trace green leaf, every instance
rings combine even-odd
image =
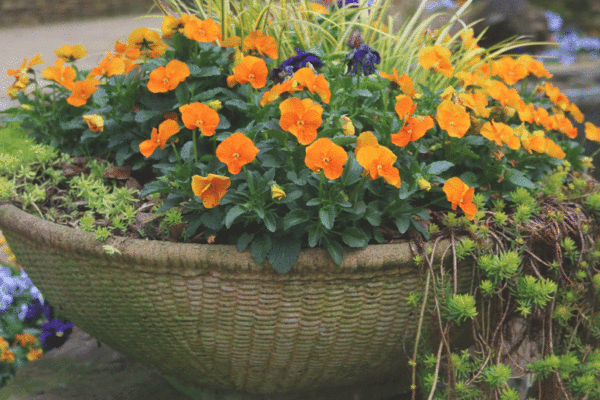
[[[134,120],[139,123],[142,123],[147,121],[157,114],[156,113],[152,111],[148,110],[140,110],[139,112],[135,113],[135,117]]]
[[[450,162],[446,161],[438,161],[430,164],[425,168],[425,172],[434,175],[439,175],[444,172],[450,168],[454,166],[454,164]]]
[[[277,228],[277,226],[276,219],[274,214],[270,212],[266,212],[263,221],[267,229],[271,232],[275,232]]]
[[[227,228],[231,228],[237,217],[243,214],[247,211],[245,206],[241,205],[237,205],[233,207],[227,212],[225,219],[225,225]]]
[[[411,223],[417,231],[421,233],[425,239],[425,240],[429,240],[430,236],[426,229],[424,227],[421,223],[412,218],[410,218],[410,221]]]
[[[306,203],[306,206],[315,206],[320,204],[321,202],[322,201],[318,198],[314,198],[310,200]]]
[[[227,100],[225,103],[226,106],[231,106],[237,108],[241,110],[247,110],[248,108],[248,103],[241,100],[235,99],[231,99],[233,100]]]
[[[162,181],[154,181],[150,182],[145,185],[140,193],[140,198],[143,198],[149,195],[151,195],[158,192],[163,193],[170,190],[169,186],[165,183]]]
[[[417,186],[412,186],[406,183],[404,183],[400,186],[398,194],[399,198],[403,200],[407,198],[411,195],[416,192],[417,188]]]
[[[251,249],[251,254],[254,260],[257,264],[261,264],[265,261],[268,254],[271,249],[272,245],[270,237],[267,235],[262,235],[255,238],[252,242],[250,247]]]
[[[411,218],[405,215],[399,216],[401,217],[396,218],[395,222],[396,226],[400,233],[404,234],[408,229],[410,225],[410,222]]]
[[[336,212],[335,208],[331,207],[324,207],[319,210],[319,215],[321,222],[325,228],[330,230],[333,229],[334,224],[336,216]]]
[[[209,210],[203,213],[201,218],[202,222],[206,228],[211,229],[217,231],[221,229],[223,224],[224,213],[221,209],[217,207]]]
[[[383,213],[374,207],[370,205],[369,205],[366,210],[364,216],[364,217],[372,226],[376,227],[381,225]]]
[[[351,92],[350,97],[372,97],[373,95],[369,90],[363,89],[356,89]]]
[[[288,230],[290,228],[294,226],[309,221],[309,214],[305,210],[301,208],[297,208],[289,212],[284,218],[283,222],[284,230]]]
[[[322,230],[320,226],[310,226],[308,229],[308,243],[310,247],[315,247],[319,242],[323,234]]]
[[[195,157],[193,149],[193,141],[188,141],[183,145],[181,150],[180,153],[181,158],[186,162],[193,162],[195,159]]]
[[[360,229],[353,227],[345,229],[341,237],[343,242],[350,247],[366,247],[370,238],[365,232]]]
[[[463,182],[464,183],[470,187],[475,188],[476,188],[480,186],[478,182],[476,174],[472,172],[466,172],[462,174],[461,173],[460,178]]]
[[[197,66],[191,66],[190,64],[190,74],[198,77],[217,76],[221,75],[221,73],[218,67],[214,66],[198,68]]]
[[[283,274],[289,272],[292,268],[296,261],[301,248],[301,239],[290,234],[274,237],[271,249],[268,254],[268,260],[269,262],[277,272]]]
[[[537,186],[526,177],[524,173],[518,170],[512,169],[508,169],[505,174],[505,178],[510,182],[518,186],[524,187],[530,189],[535,189]]]
[[[332,258],[337,265],[340,265],[343,261],[343,247],[337,242],[328,240],[326,244],[326,248]]]
[[[239,252],[244,252],[248,246],[252,241],[254,239],[255,235],[247,232],[243,232],[239,237],[237,241],[237,248]]]

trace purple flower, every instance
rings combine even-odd
[[[351,75],[355,75],[360,72],[365,75],[369,75],[374,73],[376,69],[374,64],[378,64],[381,62],[381,58],[378,52],[364,44],[361,44],[344,58],[350,59],[348,62],[348,72]]]
[[[337,3],[338,8],[342,8],[342,7],[351,5],[354,7],[358,7],[359,1],[357,0],[338,0]]]
[[[3,291],[0,291],[0,312],[2,313],[6,312],[6,311],[13,301],[13,296]]]
[[[276,83],[282,83],[287,76],[293,76],[294,72],[302,68],[306,67],[309,61],[314,68],[319,68],[323,67],[323,64],[319,57],[312,53],[306,52],[297,47],[295,48],[297,55],[289,58],[282,63],[278,68],[274,68],[270,74],[270,78]]]
[[[547,24],[548,28],[552,31],[555,32],[560,30],[562,26],[563,21],[560,15],[557,14],[550,11],[546,11],[545,16],[546,14]]]
[[[36,321],[44,314],[47,319],[51,320],[53,316],[53,311],[51,306],[44,301],[44,304],[41,303],[39,299],[36,298],[28,305],[26,310],[23,314],[23,308],[19,314],[19,318],[24,318],[26,322],[30,323],[31,322]]]
[[[65,343],[72,331],[72,329],[75,325],[70,322],[64,322],[57,319],[53,319],[45,324],[42,328],[40,339],[42,343],[44,351],[48,351],[60,347]]]
[[[12,271],[8,267],[0,268],[0,292],[10,295],[14,292],[18,285],[16,281],[12,276]]]
[[[434,12],[440,9],[445,8],[454,8],[456,5],[454,1],[450,0],[435,0],[437,1],[432,1],[427,3],[425,7],[425,10],[429,12]]]
[[[600,50],[600,38],[584,37],[580,39],[580,46],[582,50],[591,51],[596,51]]]

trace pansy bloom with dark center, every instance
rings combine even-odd
[[[36,321],[43,315],[49,320],[53,318],[53,311],[50,305],[44,300],[43,305],[40,300],[36,298],[29,304],[28,304],[24,315],[23,316],[24,320],[28,323]]]
[[[277,83],[282,83],[287,76],[292,77],[295,72],[300,69],[306,67],[309,61],[314,68],[319,68],[323,67],[323,64],[319,57],[312,53],[306,52],[297,47],[295,48],[297,55],[289,58],[282,63],[279,67],[272,70],[270,74],[270,79]]]
[[[366,76],[375,73],[375,64],[379,64],[381,62],[381,58],[378,52],[364,44],[361,44],[344,58],[349,59],[348,64],[348,73],[351,75],[355,75],[360,72]]]
[[[64,322],[57,319],[53,319],[42,326],[42,331],[40,335],[40,339],[43,345],[44,351],[48,351],[62,346],[66,341],[72,332],[72,330],[75,325],[70,322]]]

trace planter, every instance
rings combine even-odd
[[[30,215],[11,205],[0,205],[0,228],[21,265],[51,304],[82,329],[116,350],[161,373],[177,387],[198,399],[372,399],[385,398],[409,389],[410,375],[407,362],[418,321],[418,312],[408,306],[406,300],[411,292],[422,290],[422,283],[408,243],[376,245],[361,249],[347,249],[343,264],[337,267],[323,249],[303,250],[290,273],[283,275],[276,273],[268,263],[256,265],[248,252],[240,254],[234,246],[171,243],[123,238],[111,244],[121,253],[108,256],[94,234],[62,226]],[[461,287],[470,284],[472,270],[468,259],[459,270]],[[450,243],[443,240],[436,248],[437,260]]]

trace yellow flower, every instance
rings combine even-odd
[[[34,361],[42,358],[43,354],[43,351],[40,349],[35,348],[31,348],[27,355],[26,356],[29,361]]]
[[[340,117],[341,121],[343,133],[346,135],[355,135],[355,128],[352,122],[346,115]]]
[[[104,126],[104,121],[103,117],[97,114],[92,114],[90,115],[83,115],[83,119],[87,124],[89,128],[92,132],[103,132]]]
[[[29,105],[25,104],[23,104],[19,107],[22,109],[26,111],[32,111],[33,109],[33,107]]]
[[[429,191],[431,189],[431,185],[429,182],[422,178],[419,178],[418,182],[417,182],[420,189]]]
[[[438,72],[447,77],[453,76],[453,68],[450,62],[450,57],[451,55],[450,50],[444,47],[435,45],[437,46],[431,46],[421,49],[418,55],[418,61],[421,66],[426,69],[433,69],[436,73]]]
[[[73,62],[86,56],[87,55],[87,51],[83,45],[79,44],[72,46],[66,44],[54,50],[56,56],[66,62]]]
[[[274,183],[271,187],[271,192],[273,200],[274,199],[280,199],[286,197],[286,195],[282,188],[275,184]]]

